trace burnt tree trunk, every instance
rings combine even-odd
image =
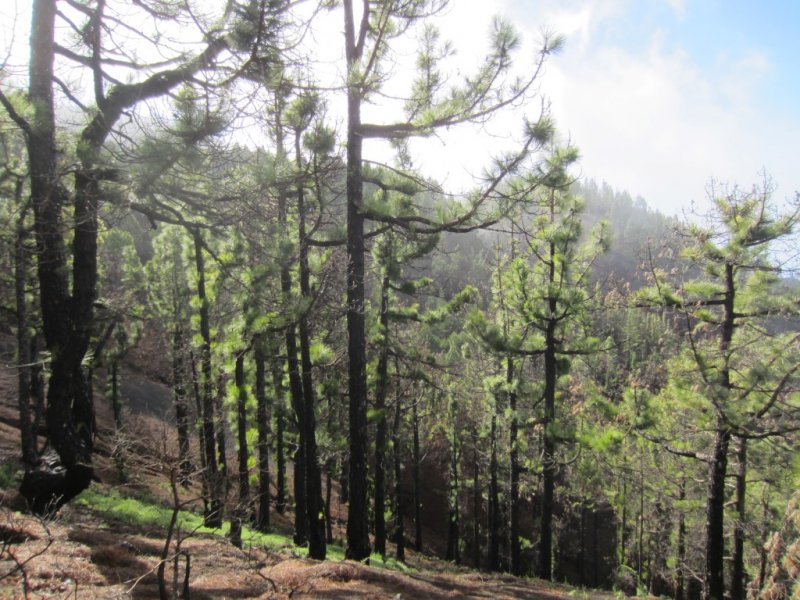
[[[201,474],[201,487],[204,506],[204,515],[208,515],[211,510],[211,494],[208,486],[209,482],[207,459],[207,452],[203,425],[204,419],[203,397],[200,388],[200,381],[194,352],[190,350],[189,355],[192,377],[192,386],[194,395],[196,411],[199,419],[201,420],[201,426],[197,428]]]
[[[449,497],[448,530],[448,538],[446,559],[454,562],[455,564],[460,565],[461,561],[460,550],[460,519],[459,498],[460,486],[458,465],[459,459],[458,429],[454,423],[453,428],[451,444],[450,484]]]
[[[308,306],[305,306],[298,323],[302,374],[301,374],[303,401],[302,439],[304,444],[305,476],[309,549],[309,558],[324,560],[326,555],[326,542],[324,512],[321,483],[321,474],[317,454],[316,431],[316,405],[310,348],[310,329],[308,319]],[[298,174],[297,197],[299,254],[299,278],[301,297],[310,304],[312,298],[306,229],[306,210],[304,188],[301,178],[302,173],[301,130],[297,130],[295,137],[295,151]]]
[[[395,490],[394,489],[395,501],[395,522],[394,541],[396,545],[396,557],[398,561],[405,562],[405,542],[404,517],[404,503],[402,479],[402,462],[400,433],[402,405],[401,401],[401,397],[398,392],[396,395],[394,419],[392,430],[394,478]]]
[[[26,132],[37,257],[37,268],[44,337],[52,359],[46,416],[48,438],[64,469],[63,473],[26,471],[20,490],[33,509],[40,513],[55,509],[88,487],[93,476],[92,457],[95,430],[94,407],[81,363],[88,349],[96,280],[96,211],[99,193],[97,182],[87,176],[83,169],[89,165],[84,164],[75,176],[72,277],[72,293],[70,293],[69,265],[65,243],[62,213],[69,201],[69,193],[60,183],[52,85],[55,44],[54,37],[56,9],[55,0],[36,0],[33,5],[29,96],[34,115]],[[87,156],[91,157],[96,149],[95,140],[91,138]]]
[[[202,401],[201,406],[202,436],[206,490],[208,494],[207,507],[204,517],[205,526],[213,528],[222,527],[222,514],[223,478],[220,472],[217,457],[215,421],[215,406],[213,392],[211,353],[211,339],[209,317],[209,304],[205,287],[205,266],[201,235],[194,231],[194,247],[197,282],[197,293],[199,301],[200,331],[202,340],[200,360],[201,366]]]
[[[349,376],[349,468],[347,542],[346,558],[360,561],[369,558],[370,550],[368,512],[368,466],[367,399],[365,303],[365,251],[363,201],[361,112],[362,89],[355,83],[348,85],[347,159],[346,185],[347,207],[347,317]],[[355,27],[352,0],[344,0],[346,61],[349,68],[355,69],[360,62],[364,47],[358,42]]]
[[[557,343],[555,331],[557,322],[553,319],[548,319],[545,333],[544,364],[544,391],[543,396],[544,404],[543,433],[541,521],[540,530],[538,577],[545,580],[552,580],[552,556],[553,550],[552,539],[555,481],[557,470],[555,451],[556,442],[555,429],[555,405],[557,374]],[[555,251],[553,243],[551,243],[550,279],[551,283],[555,281]],[[549,314],[556,314],[557,305],[555,297],[550,297],[548,301]]]
[[[415,550],[421,553],[423,546],[422,510],[421,497],[421,483],[420,470],[421,456],[419,434],[418,397],[412,404],[412,424],[413,446],[413,471],[414,493],[415,531]]]
[[[237,430],[238,486],[238,503],[237,518],[243,521],[249,518],[251,512],[250,505],[250,494],[248,460],[249,454],[247,440],[247,392],[245,383],[244,362],[244,352],[240,352],[236,357],[234,379],[237,396]]]
[[[381,301],[379,317],[380,330],[382,337],[380,345],[376,376],[375,409],[377,415],[375,445],[374,505],[374,551],[385,558],[386,552],[385,498],[385,461],[387,437],[386,400],[388,385],[389,299],[389,277],[386,273],[382,278],[381,291]]]
[[[27,209],[23,204],[22,196],[24,179],[19,176],[15,183],[14,197],[17,214],[15,229],[15,260],[14,269],[17,345],[18,395],[22,458],[26,470],[30,470],[37,466],[39,461],[37,439],[33,416],[36,411],[32,404],[32,350],[29,332],[28,307],[26,295],[28,262],[26,245],[28,237],[28,230],[25,224]]]
[[[480,521],[479,517],[481,508],[480,468],[478,444],[478,434],[477,430],[473,430],[473,442],[474,446],[473,451],[473,529],[473,565],[475,569],[480,569],[481,559],[480,528]]]
[[[717,414],[716,432],[709,473],[706,519],[706,548],[704,580],[704,600],[723,600],[725,590],[724,571],[724,528],[725,482],[727,472],[728,454],[731,432],[723,414]],[[718,406],[723,406],[732,387],[728,362],[728,350],[732,340],[735,327],[735,277],[733,264],[725,264],[726,278],[719,350],[723,360],[720,376],[719,384],[723,397]]]
[[[501,525],[499,501],[499,492],[498,473],[499,469],[497,453],[497,409],[496,405],[491,418],[490,436],[489,492],[488,507],[488,534],[489,538],[487,559],[488,563],[488,569],[495,572],[500,570],[500,543]]]
[[[282,360],[276,358],[272,364],[272,374],[275,397],[275,424],[276,428],[275,441],[276,467],[276,511],[282,515],[286,512],[287,496],[286,469],[286,456],[285,439],[286,421],[284,391],[282,379],[283,375]]]
[[[508,391],[508,404],[511,415],[511,419],[509,431],[510,473],[510,492],[509,496],[510,512],[510,546],[511,570],[512,574],[519,576],[523,574],[524,568],[522,564],[520,533],[519,481],[521,469],[519,461],[519,451],[517,443],[518,430],[517,403],[517,395],[513,388],[514,372],[514,365],[513,358],[507,356],[506,384]]]
[[[685,511],[683,505],[686,499],[686,484],[685,479],[682,479],[679,485],[679,500],[681,504],[678,517],[677,562],[676,569],[675,600],[684,600],[685,595],[686,583],[685,565],[686,559],[686,535],[687,535]]]
[[[734,528],[732,565],[731,600],[744,600],[746,593],[746,576],[744,559],[746,492],[747,458],[747,438],[742,437],[738,439],[737,460],[737,465],[735,493],[736,522]]]
[[[269,463],[269,453],[270,421],[269,408],[266,390],[266,357],[262,346],[263,342],[259,340],[256,344],[255,353],[255,365],[256,369],[255,390],[257,412],[256,417],[257,421],[258,437],[257,447],[258,451],[258,502],[256,526],[260,531],[267,532],[270,527],[270,499],[269,486],[270,482]]]
[[[101,196],[100,177],[109,178],[102,168],[101,150],[111,130],[127,109],[141,101],[161,95],[191,77],[225,47],[225,40],[212,41],[200,56],[176,67],[150,76],[136,84],[117,84],[107,95],[104,90],[106,79],[101,69],[100,42],[103,3],[98,3],[92,15],[96,25],[92,60],[96,108],[78,140],[79,162],[74,174],[71,270],[67,254],[62,214],[70,199],[70,194],[60,180],[53,94],[56,0],[35,0],[33,6],[29,98],[34,113],[29,123],[17,114],[14,120],[24,128],[27,138],[30,184],[34,218],[41,312],[45,342],[51,357],[50,380],[46,421],[49,441],[64,468],[63,473],[31,473],[22,480],[21,492],[38,510],[49,504],[55,507],[68,501],[88,486],[93,477],[92,457],[95,429],[94,405],[90,385],[83,370],[83,360],[88,350],[94,317],[93,312],[96,297],[98,213]]]

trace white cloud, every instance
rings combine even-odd
[[[725,57],[713,69],[702,69],[687,52],[679,48],[667,48],[660,33],[655,32],[647,49],[640,53],[613,46],[568,46],[564,56],[553,60],[544,89],[551,97],[560,128],[568,132],[581,151],[583,173],[645,197],[653,206],[672,214],[694,201],[704,201],[706,183],[712,177],[749,186],[765,167],[781,186],[780,193],[788,194],[799,184],[786,156],[797,128],[781,121],[779,116],[765,113],[758,104],[763,83],[772,70],[768,55],[757,51]]]
[[[677,17],[681,19],[685,17],[686,13],[686,0],[666,0],[669,5],[675,13]]]

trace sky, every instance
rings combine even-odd
[[[456,53],[449,64],[459,76],[472,72],[486,52],[491,17],[499,15],[512,22],[523,38],[518,68],[524,73],[544,29],[566,35],[564,51],[549,60],[537,97],[524,112],[536,117],[543,97],[548,102],[562,139],[577,145],[582,157],[576,173],[644,198],[650,206],[670,215],[706,201],[710,180],[748,188],[761,181],[765,173],[771,176],[777,199],[789,197],[800,188],[795,148],[800,137],[800,42],[796,29],[800,21],[800,0],[454,0],[437,21],[444,38],[452,40]],[[460,128],[411,145],[419,169],[455,189],[468,187],[472,176],[480,175],[489,155],[510,147],[521,128],[522,111],[516,111],[480,129]],[[334,78],[341,80],[342,15],[323,13],[313,35]],[[415,45],[413,38],[393,47],[389,91],[402,95],[410,80],[408,65],[413,64]],[[4,51],[10,43],[26,46],[30,0],[15,0],[0,7],[0,13],[8,13],[13,4],[21,14],[13,38],[5,15],[1,41]],[[364,150],[381,160],[391,160],[388,148],[370,140]],[[389,111],[382,105],[364,109],[365,120],[385,121]],[[330,116],[342,128],[342,98],[330,100]]]
[[[549,64],[543,90],[552,100],[552,109],[560,128],[567,132],[582,152],[581,173],[645,198],[651,206],[672,215],[688,208],[691,202],[704,203],[711,179],[748,189],[767,173],[772,179],[777,199],[789,197],[800,189],[797,144],[800,139],[800,40],[800,2],[793,0],[550,0],[506,0],[495,5],[529,37],[544,25],[567,35],[566,49]]]

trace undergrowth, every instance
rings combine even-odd
[[[118,490],[94,486],[81,493],[74,503],[104,514],[109,519],[140,528],[166,530],[170,522],[172,511],[170,507],[138,498],[121,494]],[[304,556],[307,549],[294,545],[290,536],[274,533],[266,533],[244,526],[242,530],[242,540],[244,546],[264,547],[287,555]],[[212,535],[224,537],[229,534],[230,524],[226,522],[221,528],[214,529],[203,526],[203,516],[188,510],[180,510],[178,518],[178,527],[184,536],[188,533]],[[370,558],[371,566],[403,572],[413,572],[414,569],[390,557],[385,560],[378,554],[372,554]],[[327,560],[344,561],[344,548],[339,542],[327,545]]]

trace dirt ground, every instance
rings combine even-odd
[[[283,599],[371,599],[416,600],[455,598],[504,600],[517,599],[566,600],[572,598],[612,598],[611,594],[583,593],[533,580],[463,570],[455,573],[451,565],[420,557],[412,557],[408,564],[415,572],[403,573],[346,561],[320,562],[287,556],[259,548],[237,549],[221,538],[201,535],[186,540],[181,547],[191,557],[189,581],[191,598],[195,600],[236,598]],[[88,599],[159,598],[156,571],[164,541],[159,532],[138,531],[117,523],[102,522],[86,507],[72,506],[66,508],[55,522],[47,523],[12,511],[6,507],[0,509],[0,535],[5,547],[0,559],[0,578],[12,571],[17,563],[24,568],[0,580],[0,598],[25,598],[23,590],[27,588],[29,598],[71,598]],[[185,564],[182,559],[176,574],[171,561],[166,565],[167,592],[181,588],[185,572]]]

